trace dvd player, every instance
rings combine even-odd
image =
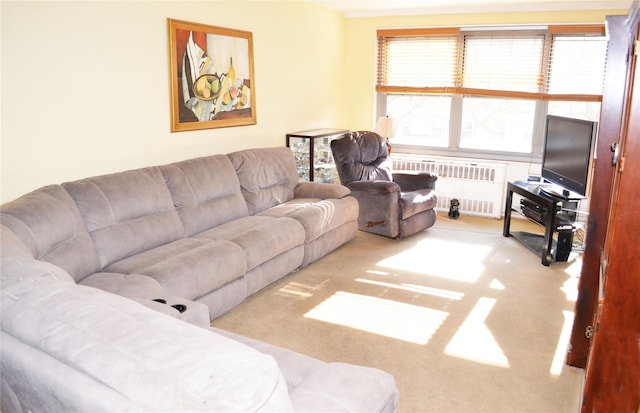
[[[534,209],[527,207],[523,206],[522,211],[523,215],[527,217],[540,224],[544,225],[545,221],[545,216],[540,212]]]
[[[542,207],[542,206],[528,199],[524,198],[520,200],[521,208],[527,208],[536,211],[540,213],[546,213],[547,209]]]
[[[542,225],[546,225],[548,211],[547,209],[532,201],[527,199],[522,199],[520,200],[522,214],[526,217]],[[562,212],[560,207],[556,206],[556,212],[555,230],[562,229],[569,229],[573,228],[573,223],[566,212]]]

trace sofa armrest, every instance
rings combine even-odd
[[[438,177],[435,173],[419,171],[413,172],[401,172],[393,173],[393,180],[401,187],[402,191],[413,191],[421,189],[435,189],[435,184],[438,178]]]
[[[314,182],[299,182],[294,189],[294,198],[307,198],[330,199],[338,199],[350,195],[350,190],[346,187],[338,184]]]
[[[141,298],[133,297],[132,299],[154,310],[204,328],[210,327],[209,309],[205,304],[196,302],[179,297],[169,296],[168,297],[155,299]]]

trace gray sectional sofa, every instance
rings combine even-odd
[[[345,186],[310,182],[298,183],[295,160],[289,148],[261,148],[188,160],[43,187],[0,207],[2,289],[1,408],[4,413],[16,411],[357,411],[394,412],[397,408],[398,394],[393,377],[380,370],[336,362],[329,363],[210,327],[210,321],[240,304],[247,297],[297,269],[310,264],[354,238],[357,230],[358,204]]]

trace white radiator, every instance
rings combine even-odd
[[[432,158],[413,155],[393,154],[391,158],[394,171],[406,170],[435,172],[439,177],[436,183],[436,191],[438,195],[438,211],[449,211],[451,199],[455,198],[460,201],[460,213],[500,219],[505,190],[506,164],[502,163],[486,163],[462,160],[452,160],[444,158]]]

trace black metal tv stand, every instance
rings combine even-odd
[[[560,211],[563,205],[571,204],[577,207],[577,202],[585,197],[574,194],[564,194],[567,196],[556,196],[544,190],[545,185],[537,182],[528,182],[517,181],[508,183],[505,210],[505,217],[503,231],[505,237],[513,236],[530,249],[541,257],[543,265],[547,266],[554,262],[564,262],[568,260],[572,247],[575,215],[571,216]],[[522,214],[545,228],[544,235],[520,231],[510,232],[512,205],[514,192],[522,196],[521,207]],[[558,232],[558,241],[554,239],[554,232]]]

